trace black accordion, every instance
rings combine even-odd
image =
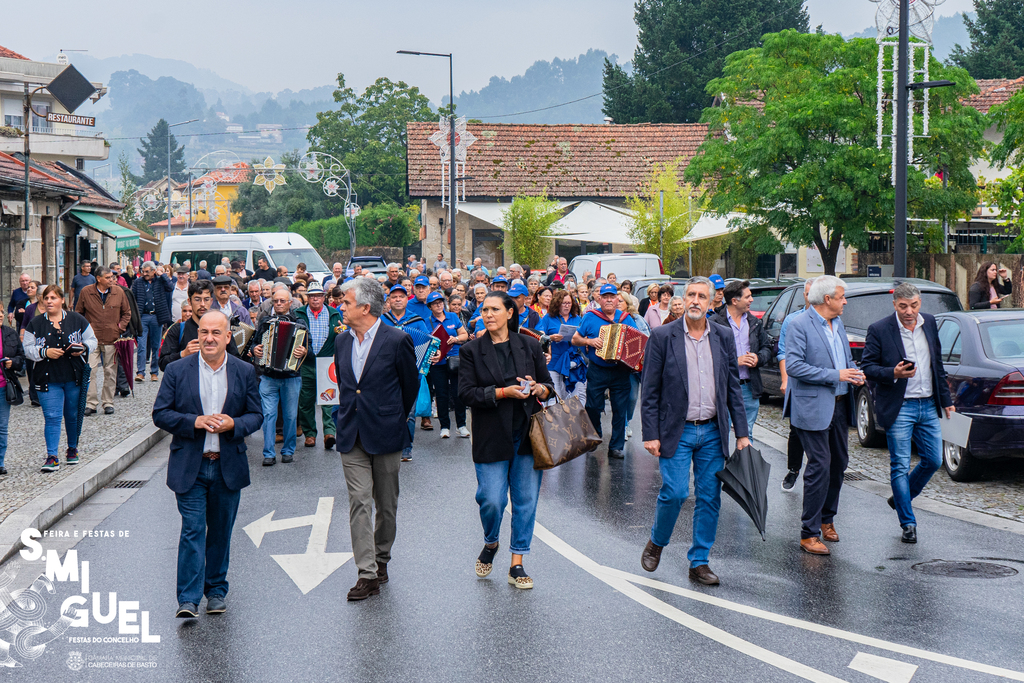
[[[259,341],[263,348],[261,357],[256,361],[259,367],[279,372],[297,372],[303,359],[294,357],[294,350],[305,343],[307,332],[305,328],[294,322],[283,320],[273,320],[268,323],[268,327]]]

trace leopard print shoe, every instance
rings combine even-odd
[[[487,576],[492,572],[494,558],[499,546],[496,543],[493,548],[485,545],[475,564],[475,570],[477,575],[482,578]]]
[[[514,586],[518,589],[533,589],[533,580],[526,573],[522,565],[518,564],[510,568],[508,578],[508,583]]]

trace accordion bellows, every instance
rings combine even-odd
[[[282,320],[272,321],[259,342],[263,345],[263,353],[258,362],[261,367],[280,372],[297,372],[302,359],[294,357],[295,348],[305,344],[306,329],[293,322]]]
[[[612,323],[601,327],[598,335],[602,345],[596,352],[597,357],[610,362],[617,362],[635,371],[642,371],[644,351],[648,337],[640,331],[627,325]]]
[[[421,375],[428,374],[431,364],[430,360],[434,353],[439,350],[441,343],[439,339],[418,329],[410,327],[407,327],[403,330],[412,337],[415,349],[417,367]]]

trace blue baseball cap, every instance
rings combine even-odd
[[[600,295],[614,294],[618,294],[618,291],[616,285],[611,283],[607,283],[602,285],[599,291]]]
[[[414,286],[418,286],[420,285],[429,287],[430,285],[429,277],[422,275],[416,277],[414,281]]]
[[[508,283],[508,281],[506,277],[501,275],[496,275],[492,280],[492,284],[495,283],[501,282],[502,283]]]
[[[712,274],[708,279],[713,285],[716,290],[720,289],[724,289],[725,285],[724,279],[718,274]]]
[[[426,300],[426,304],[429,305],[437,301],[444,301],[444,295],[439,292],[435,291],[428,294]]]
[[[525,296],[529,295],[529,291],[524,285],[520,284],[515,284],[509,289],[508,293],[510,297],[514,298],[520,296]]]
[[[407,295],[408,295],[408,291],[402,284],[396,284],[390,288],[389,293],[393,293],[397,291],[400,291]]]

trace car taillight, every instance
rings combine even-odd
[[[659,257],[659,263],[660,273],[664,276],[665,272],[663,263]]]
[[[1024,376],[1018,370],[1007,375],[1000,380],[992,392],[987,402],[990,405],[1001,405],[1024,406]]]
[[[601,275],[601,261],[598,261],[595,269],[595,273],[594,277],[598,279]]]
[[[858,349],[862,350],[865,346],[865,341],[849,341],[849,345],[851,349]]]

